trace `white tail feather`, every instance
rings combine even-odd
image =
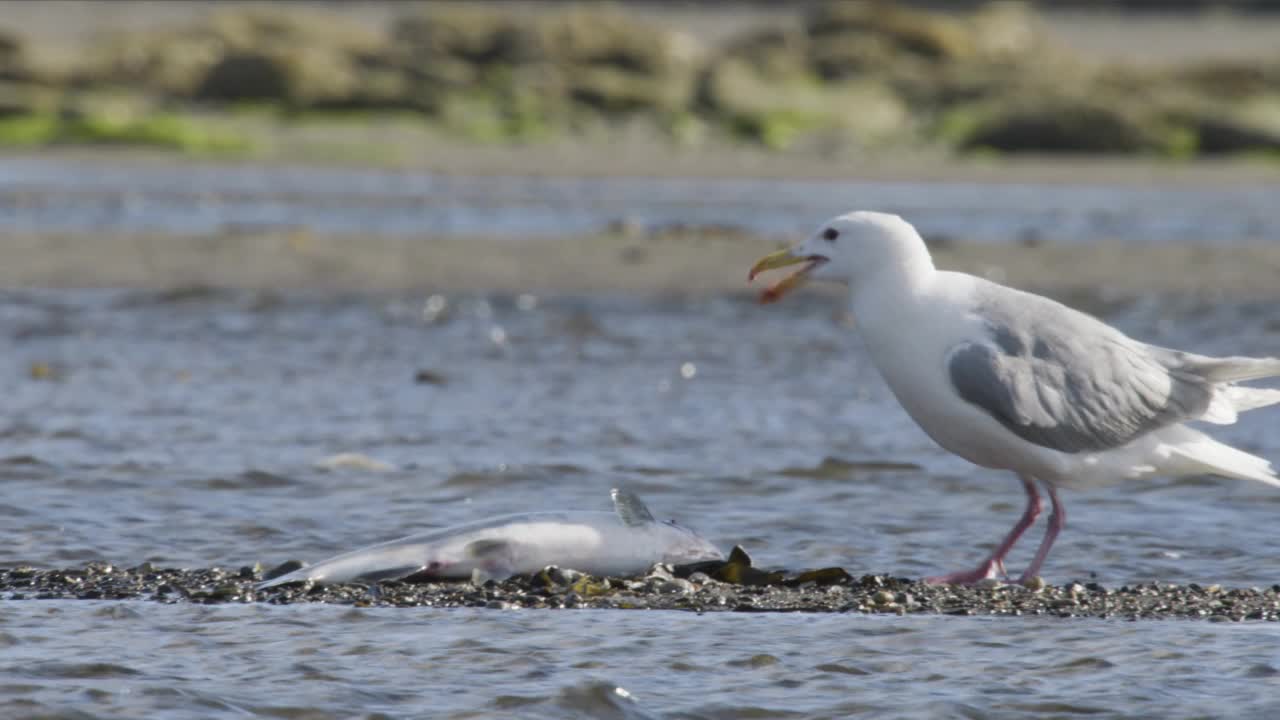
[[[1211,474],[1240,479],[1253,480],[1280,488],[1280,481],[1269,461],[1219,442],[1200,432],[1181,426],[1176,438],[1164,438],[1169,456],[1160,469],[1162,474],[1178,475]]]
[[[1280,375],[1280,358],[1255,358],[1239,356],[1220,358],[1214,358],[1202,356],[1194,356],[1187,354],[1184,361],[1188,369],[1208,380],[1217,383],[1246,381]]]
[[[1237,412],[1244,412],[1275,404],[1280,402],[1280,389],[1230,386],[1220,390],[1227,398]]]
[[[1211,403],[1202,415],[1196,419],[1215,424],[1233,424],[1238,418],[1238,413],[1244,412],[1280,403],[1280,389],[1245,387],[1229,385],[1216,387]]]

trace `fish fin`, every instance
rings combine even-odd
[[[726,563],[730,564],[741,565],[748,567],[752,567],[752,560],[748,553],[739,545],[735,545],[731,551]]]
[[[624,524],[628,526],[640,526],[655,522],[655,518],[640,497],[632,491],[615,488],[611,490],[611,496],[617,514]]]
[[[481,539],[469,543],[464,549],[464,554],[478,563],[472,574],[472,583],[481,584],[490,579],[503,580],[515,574],[514,546],[510,541],[494,539]]]
[[[362,574],[354,582],[363,582],[374,583],[386,580],[400,580],[418,573],[425,569],[425,565],[416,564],[377,570]]]
[[[503,555],[509,555],[512,547],[508,541],[495,539],[480,539],[467,544],[464,549],[465,556],[478,560],[485,560]]]

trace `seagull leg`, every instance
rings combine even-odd
[[[1025,583],[1032,578],[1037,576],[1057,536],[1066,524],[1065,510],[1053,486],[1045,484],[1051,501],[1051,513],[1045,535],[1031,563],[1020,577],[1019,582]]]
[[[1042,511],[1041,499],[1034,481],[1031,477],[1019,474],[1019,478],[1027,495],[1027,504],[1023,514],[993,553],[976,568],[972,570],[955,572],[945,575],[925,578],[925,582],[931,584],[973,584],[1004,573],[1004,559],[1021,536],[1035,521]],[[1059,507],[1052,487],[1049,488],[1054,503],[1055,517]]]

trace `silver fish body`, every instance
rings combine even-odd
[[[466,579],[476,577],[503,579],[512,575],[534,573],[552,564],[596,575],[623,576],[642,573],[655,563],[681,564],[724,559],[720,550],[693,531],[670,522],[657,521],[635,494],[614,490],[615,512],[591,511],[536,512],[501,516],[403,538],[348,552],[258,584],[261,589],[289,583],[311,581],[320,585],[400,579],[412,576],[435,579]]]

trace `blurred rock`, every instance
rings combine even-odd
[[[523,22],[494,8],[473,5],[418,8],[396,19],[391,26],[391,41],[409,53],[407,59],[413,62],[428,62],[446,58],[474,65],[518,64],[547,59],[548,51],[539,32],[528,22]]]
[[[730,40],[717,53],[719,60],[731,59],[747,62],[756,72],[773,77],[782,77],[803,75],[809,72],[810,39],[801,27],[771,27],[747,32]]]
[[[1265,93],[1280,93],[1280,56],[1268,63],[1264,61],[1216,61],[1199,63],[1173,70],[1167,79],[1173,83],[1206,96],[1227,100],[1241,100]]]
[[[56,110],[59,104],[59,96],[55,91],[37,86],[14,82],[0,81],[0,118],[47,113]]]
[[[908,115],[905,105],[886,85],[871,79],[824,86],[811,76],[774,75],[756,70],[746,61],[730,58],[717,62],[704,76],[700,91],[701,102],[711,110],[730,119],[739,133],[775,148],[787,147],[801,133],[816,130],[842,131],[857,139],[873,141],[899,131],[907,125]]]
[[[1231,118],[1212,114],[1205,114],[1187,120],[1187,125],[1195,136],[1195,150],[1202,154],[1213,155],[1246,152],[1280,152],[1280,130],[1257,127]]]
[[[193,98],[204,101],[239,101],[244,100],[281,101],[295,107],[360,107],[370,103],[357,101],[362,85],[361,80],[348,58],[331,48],[298,46],[270,51],[231,51],[210,67],[192,93]]]
[[[960,147],[974,149],[981,148],[1009,152],[1081,153],[1113,153],[1168,152],[1178,140],[1173,130],[1125,103],[1102,97],[1035,96],[1016,98],[977,110],[970,129],[959,138]]]
[[[707,47],[685,32],[614,5],[513,6],[484,3],[410,3],[384,27],[366,26],[353,16],[290,3],[229,6],[187,26],[98,36],[73,52],[52,50],[11,28],[0,28],[0,116],[127,116],[135,122],[187,101],[216,106],[245,102],[292,111],[405,109],[419,112],[436,125],[478,141],[510,141],[649,124],[677,142],[694,142],[714,132],[775,148],[799,147],[829,153],[849,145],[922,144],[1003,152],[1158,153],[1177,155],[1272,151],[1280,134],[1280,58],[1205,61],[1178,68],[1125,67],[1053,46],[1031,4],[1002,2],[926,9],[883,0],[820,2]],[[15,142],[39,143],[39,133],[24,126],[14,131]]]
[[[101,38],[88,52],[90,59],[75,76],[80,86],[109,86],[141,88],[164,95],[213,102],[252,100],[282,102],[299,107],[354,106],[383,106],[392,103],[391,93],[377,91],[387,83],[374,83],[372,92],[363,75],[371,58],[381,54],[384,43],[379,33],[365,29],[339,16],[314,10],[276,6],[263,6],[217,12],[206,24],[172,30],[131,33]]]
[[[208,100],[255,100],[288,98],[291,94],[292,85],[290,70],[282,59],[262,53],[250,51],[242,53],[235,53],[224,56],[209,69],[193,93],[196,98]]]
[[[673,111],[688,105],[691,96],[699,52],[691,37],[619,13],[590,9],[578,9],[514,17],[498,8],[478,6],[454,7],[429,6],[397,19],[390,34],[398,57],[422,94],[483,91],[496,95],[501,106],[521,98],[526,105],[538,105],[543,113],[558,114],[560,105],[571,101],[608,114],[646,110]]]
[[[895,53],[900,52],[940,62],[967,58],[975,54],[975,45],[970,32],[962,20],[949,15],[911,9],[889,2],[846,2],[835,0],[818,5],[808,18],[807,27],[811,38],[829,47],[845,44],[852,46],[874,44],[879,52]]]
[[[23,62],[23,42],[19,34],[15,31],[0,27],[0,80],[10,81],[27,79],[28,74]]]

